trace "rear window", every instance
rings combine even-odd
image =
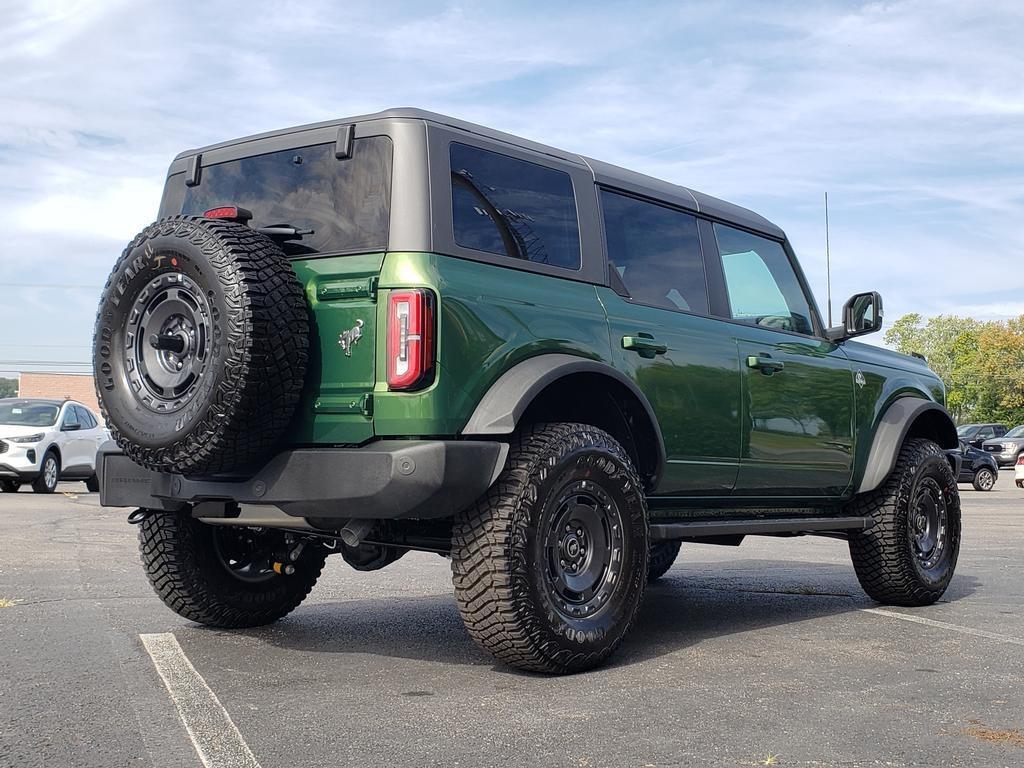
[[[450,151],[454,239],[460,246],[499,255],[575,270],[581,267],[579,227],[572,181],[567,173],[523,160],[453,142]]]
[[[229,205],[246,208],[254,214],[249,226],[260,227],[285,224],[314,232],[281,244],[288,255],[387,250],[391,184],[392,144],[388,136],[355,139],[351,157],[342,161],[335,157],[333,143],[290,149],[202,167],[199,186],[186,187],[183,173],[169,177],[160,213],[162,217],[179,213],[199,215],[212,208]]]

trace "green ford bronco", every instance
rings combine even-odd
[[[820,535],[847,539],[857,577],[872,599],[901,606],[929,605],[942,595],[954,572],[962,532],[955,469],[944,450],[958,446],[941,382],[922,360],[849,340],[880,328],[883,308],[878,293],[857,294],[845,305],[841,327],[825,327],[783,230],[753,212],[707,195],[574,154],[432,113],[402,109],[259,135],[183,153],[170,166],[158,219],[129,243],[106,284],[96,323],[94,361],[102,410],[114,437],[97,456],[103,505],[137,507],[128,520],[139,525],[142,559],[157,595],[184,618],[222,628],[270,623],[293,610],[311,591],[330,553],[362,571],[383,568],[413,549],[450,557],[457,603],[471,638],[502,662],[527,670],[564,673],[594,667],[609,656],[629,631],[648,581],[667,572],[684,541],[736,545],[747,535]]]

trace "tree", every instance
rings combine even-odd
[[[13,397],[17,395],[19,387],[17,378],[0,378],[0,398]]]
[[[962,420],[971,413],[974,405],[972,398],[978,394],[974,383],[975,375],[971,367],[971,361],[975,353],[979,333],[990,324],[975,319],[950,315],[941,315],[930,318],[925,322],[920,314],[912,313],[900,317],[885,334],[885,342],[904,354],[919,353],[925,356],[929,365],[943,381],[947,389],[947,406],[955,419]]]

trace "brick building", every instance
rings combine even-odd
[[[90,374],[44,373],[20,373],[19,397],[31,397],[75,400],[85,405],[99,418],[100,414],[95,389],[94,377]]]

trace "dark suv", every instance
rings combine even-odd
[[[157,594],[177,613],[213,627],[246,627],[274,621],[302,602],[332,552],[361,571],[385,567],[412,549],[449,555],[458,605],[471,637],[500,660],[523,669],[570,673],[600,664],[628,633],[647,582],[669,569],[683,542],[738,544],[746,535],[845,537],[861,584],[879,602],[916,607],[939,599],[953,574],[960,544],[960,510],[954,469],[944,450],[958,445],[940,381],[922,360],[849,340],[880,328],[883,307],[877,293],[856,294],[844,307],[842,326],[825,328],[786,236],[776,225],[739,206],[614,166],[440,115],[405,109],[269,133],[183,153],[171,164],[158,220],[129,243],[106,285],[95,330],[95,361],[100,399],[115,439],[99,455],[104,505],[135,506],[143,561]]]

